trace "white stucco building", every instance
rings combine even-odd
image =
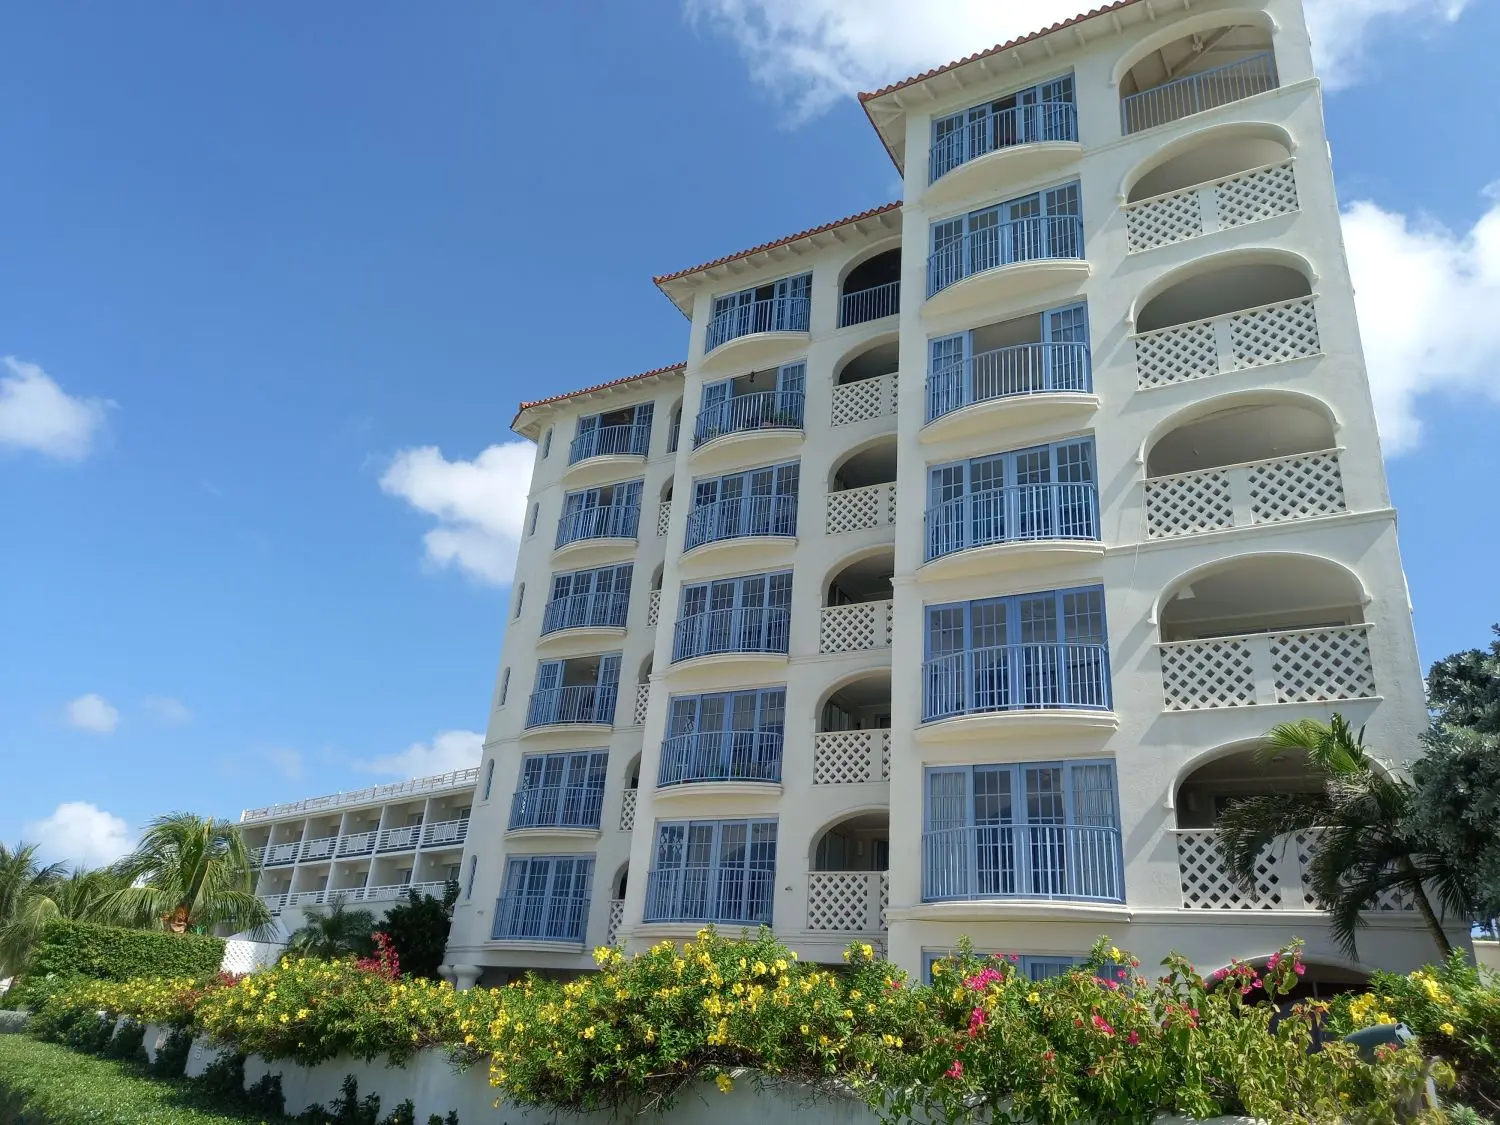
[[[853,938],[878,942],[914,972],[967,933],[979,948],[1023,954],[1038,975],[1082,954],[1102,931],[1153,962],[1175,947],[1206,966],[1266,954],[1298,935],[1324,980],[1351,972],[1301,884],[1308,839],[1269,856],[1254,896],[1231,885],[1213,847],[1214,819],[1229,797],[1304,784],[1293,761],[1268,776],[1250,760],[1259,737],[1276,722],[1342,711],[1383,752],[1410,751],[1425,723],[1421,677],[1341,237],[1318,83],[1298,2],[1128,1],[861,98],[904,181],[904,200],[655,280],[690,321],[686,363],[522,406],[513,429],[538,443],[531,498],[445,972],[463,985],[526,967],[583,969],[593,947],[767,923],[802,956],[834,961]],[[1364,963],[1405,968],[1433,955],[1416,915],[1395,901],[1374,912],[1360,942]]]

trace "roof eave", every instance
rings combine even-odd
[[[533,441],[538,440],[542,425],[551,416],[557,413],[564,403],[574,404],[602,397],[610,397],[653,385],[670,378],[681,377],[685,370],[686,363],[678,363],[596,386],[521,405],[511,423],[512,431]]]

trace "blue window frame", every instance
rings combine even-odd
[[[997,543],[1052,539],[1099,540],[1098,501],[1093,438],[1087,437],[1017,450],[929,468],[928,506],[925,514],[926,556],[928,560],[968,549]]]
[[[787,653],[789,640],[792,571],[783,571],[684,585],[673,640],[673,662],[709,654],[739,652]]]
[[[810,321],[810,296],[811,272],[780,279],[767,284],[714,298],[712,317],[707,330],[705,352],[744,335],[765,332],[806,332]]]
[[[1086,963],[1083,958],[1070,956],[1021,954],[1013,962],[1021,976],[1034,982],[1039,982],[1057,977]],[[951,958],[955,951],[944,951],[923,949],[923,983],[931,984],[933,979],[933,966],[938,962]],[[1011,955],[996,952],[974,951],[977,957],[1012,960]]]
[[[927,422],[974,403],[1022,395],[1063,392],[1089,393],[1092,388],[1087,309],[1083,302],[1043,312],[1040,317],[1038,341],[976,351],[974,330],[929,340],[929,366],[927,386]]]
[[[933,139],[930,154],[930,183],[955,168],[989,152],[1024,144],[1052,141],[1078,141],[1077,118],[1073,74],[1068,74],[933,121]]]
[[[592,856],[528,856],[511,858],[508,862],[503,890],[497,902],[492,931],[495,940],[551,941],[582,944],[585,939],[594,860]]]
[[[741,780],[774,782],[780,780],[785,716],[785,688],[777,688],[671,697],[658,777],[658,786],[705,781]]]
[[[771,924],[774,892],[777,831],[776,820],[670,821],[658,824],[652,866],[649,872],[643,920],[649,923],[674,921],[750,925]]]
[[[636,538],[638,529],[643,480],[637,480],[566,493],[555,543],[556,548],[580,540],[602,538]]]
[[[578,419],[575,436],[570,446],[569,465],[593,457],[611,455],[631,455],[644,456],[648,454],[654,403],[648,402],[630,407]]]
[[[1073,761],[927,768],[924,779],[923,901],[1011,898],[1068,899],[1124,902],[1124,892],[1114,765],[1110,760]]]
[[[565,629],[585,627],[625,627],[633,572],[633,564],[623,564],[618,566],[553,574],[549,599],[544,609],[541,635]]]
[[[1079,183],[1075,182],[931,224],[931,239],[927,293],[929,297],[960,280],[977,273],[1020,262],[1044,259],[1077,259],[1083,257],[1083,237]]]
[[[695,481],[693,487],[693,506],[687,517],[685,551],[708,542],[752,536],[795,536],[799,478],[799,462],[792,462],[719,477]]]
[[[603,749],[530,755],[523,758],[520,782],[514,794],[509,826],[511,830],[556,827],[590,829],[599,829],[608,762],[608,751]]]
[[[805,402],[806,360],[786,364],[774,370],[704,385],[694,432],[694,448],[726,434],[763,429],[802,429]],[[756,389],[773,380],[775,386],[765,389]]]
[[[1028,709],[1109,709],[1111,704],[1103,587],[1095,586],[927,606],[923,687],[923,721],[933,721],[958,715]]]
[[[566,723],[613,724],[617,696],[621,653],[615,652],[599,655],[596,667],[585,660],[566,660],[544,661],[538,664],[536,685],[528,705],[527,727]]]
[[[487,801],[491,796],[495,767],[495,761],[492,757],[488,762],[486,768],[482,799]]]

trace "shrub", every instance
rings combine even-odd
[[[35,1007],[57,984],[78,977],[120,981],[142,978],[205,978],[218,972],[222,963],[225,944],[221,938],[190,934],[176,935],[163,932],[121,928],[68,920],[57,920],[48,924],[31,954],[24,980],[20,984],[22,995]]]
[[[176,1028],[170,1032],[158,1048],[154,1057],[149,1064],[149,1072],[153,1077],[172,1079],[181,1078],[184,1074],[193,1041],[192,1033],[182,1028]]]
[[[144,1061],[144,1043],[145,1025],[137,1020],[128,1018],[120,1022],[104,1051],[105,1057],[122,1060]]]
[[[439,899],[410,890],[406,901],[397,904],[386,912],[380,928],[388,937],[406,974],[438,980],[438,968],[444,957],[453,908],[459,889],[457,882],[449,881],[445,886],[443,898]]]

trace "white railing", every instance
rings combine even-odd
[[[380,851],[398,850],[417,847],[422,827],[420,824],[390,829],[381,830],[377,837],[376,848]]]
[[[1217,832],[1211,829],[1178,829],[1176,834],[1183,910],[1319,910],[1323,909],[1309,884],[1308,871],[1320,832],[1313,830],[1280,837],[1260,853],[1255,867],[1253,888],[1247,889],[1232,877],[1217,844]],[[1416,905],[1400,893],[1383,892],[1376,900],[1372,912],[1410,912]]]
[[[640,726],[644,725],[646,718],[649,701],[650,683],[636,684],[636,692],[632,717],[633,725]]]
[[[1145,481],[1146,537],[1152,539],[1171,538],[1227,528],[1288,521],[1344,512],[1347,508],[1337,450],[1323,450],[1152,478]]]
[[[819,652],[825,654],[851,652],[890,647],[893,628],[893,602],[889,600],[877,601],[822,607],[820,621]]]
[[[279,915],[287,903],[288,895],[284,893],[258,896],[265,905],[273,916]]]
[[[1247,634],[1220,638],[1162,643],[1160,649],[1165,711],[1181,711],[1282,703],[1339,701],[1373,697],[1376,692],[1366,624]]]
[[[422,846],[458,844],[466,840],[469,818],[460,818],[446,821],[436,822],[422,826],[421,838]]]
[[[301,842],[296,842],[269,846],[263,849],[261,862],[263,866],[267,866],[291,863],[296,861]]]
[[[305,861],[327,858],[331,857],[334,853],[338,838],[336,835],[318,839],[305,841],[301,844],[299,859]]]
[[[316,905],[322,905],[326,900],[326,896],[330,893],[325,890],[309,890],[307,891],[291,892],[287,897],[286,905],[290,907]]]
[[[638,790],[634,789],[626,789],[622,795],[621,813],[619,824],[620,830],[628,832],[633,830],[637,805]]]
[[[1136,335],[1134,341],[1139,388],[1149,389],[1229,372],[1293,360],[1322,352],[1313,296],[1305,296]]]
[[[656,526],[656,535],[665,536],[668,532],[670,521],[671,501],[661,501],[658,506]]]
[[[347,834],[339,838],[337,853],[341,857],[346,856],[367,854],[374,849],[377,835],[375,830]]]
[[[821,732],[814,735],[814,784],[838,784],[889,781],[891,734],[890,729],[871,729]]]
[[[889,526],[894,527],[896,520],[896,487],[894,481],[828,493],[825,529],[826,534],[838,534]]]
[[[349,892],[350,901],[371,902],[394,901],[404,899],[410,891],[440,899],[443,895],[446,884],[440,880],[402,884],[384,885],[359,889]]]
[[[1138,200],[1125,206],[1129,253],[1136,253],[1214,232],[1297,211],[1299,206],[1292,160],[1252,168],[1221,179]]]
[[[352,805],[379,802],[402,796],[461,788],[472,789],[479,776],[479,766],[471,768],[394,783],[307,799],[300,801],[244,810],[241,815],[241,822],[279,818],[299,813]]]
[[[894,372],[853,382],[835,385],[833,389],[831,423],[835,426],[849,424],[884,416],[894,417],[897,410],[897,375]]]
[[[663,591],[659,589],[649,591],[648,600],[648,606],[645,624],[649,627],[654,627],[659,623]]]
[[[888,905],[888,875],[884,872],[810,872],[808,879],[807,926],[808,930],[856,933],[876,933],[886,930],[886,912]]]
[[[610,900],[605,944],[612,947],[617,941],[620,928],[623,922],[624,912],[624,901],[619,899]]]

